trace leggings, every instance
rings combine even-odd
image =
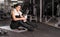
[[[18,21],[12,21],[10,25],[11,30],[12,29],[16,29],[21,26],[28,29],[29,30],[34,30],[35,26],[36,25],[29,23],[31,22],[26,21],[28,22]]]

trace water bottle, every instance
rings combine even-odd
[[[27,20],[27,15],[24,15],[24,16],[26,20],[24,20],[25,23]]]

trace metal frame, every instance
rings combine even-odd
[[[37,22],[37,14],[36,15],[35,0],[30,0],[30,3],[33,3],[33,15],[28,15],[31,18],[29,19],[31,23],[32,20],[35,20]],[[31,1],[32,1],[32,2]],[[34,15],[34,16],[33,16]]]
[[[45,23],[47,23],[52,19],[54,18],[54,0],[52,0],[52,17],[49,18],[51,19],[47,19],[47,17],[45,17]],[[42,22],[42,13],[43,15],[42,8],[42,2],[44,1],[40,0],[40,22]]]
[[[40,22],[42,22],[42,0],[40,0]]]
[[[49,17],[51,18],[45,21],[47,23],[52,19],[54,18],[54,0],[52,0],[52,17]],[[47,18],[46,17],[46,19],[47,19]]]

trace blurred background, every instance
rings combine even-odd
[[[32,22],[32,21],[36,22],[40,22],[50,24],[52,24],[52,26],[56,26],[54,25],[57,24],[59,21],[60,23],[60,21],[57,20],[59,20],[60,12],[60,1],[58,0],[0,0],[0,21],[9,20],[11,21],[11,13],[10,15],[12,7],[14,4],[20,3],[22,6],[22,10],[20,10],[24,13],[22,14],[27,14],[28,16],[28,21]],[[53,20],[53,24],[52,22]],[[29,10],[29,11],[28,12],[28,10]]]
[[[27,14],[27,18],[28,16],[27,20],[33,24],[34,23],[35,25],[36,23],[38,27],[36,28],[38,29],[33,32],[29,32],[29,31],[22,33],[9,32],[8,35],[10,35],[5,37],[59,37],[60,37],[60,0],[0,0],[0,26],[9,26],[11,22],[11,10],[13,5],[18,3],[22,5],[22,10],[21,10],[23,14]],[[2,36],[4,37],[6,36]]]

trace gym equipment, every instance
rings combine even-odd
[[[56,24],[55,22],[55,27],[59,27],[60,29],[60,17],[57,17],[58,22]]]
[[[49,8],[50,7],[49,5],[51,5],[51,9],[49,9],[50,13],[48,12],[48,13],[46,13],[46,16],[43,15],[45,17],[45,23],[48,23],[51,19],[54,19],[56,17],[54,16],[54,0],[52,0],[52,2],[50,2],[47,4],[47,6],[45,6]],[[48,13],[51,15],[48,15]],[[50,18],[48,19],[48,18]],[[48,9],[47,9],[48,10]],[[51,10],[52,9],[52,10]],[[50,13],[51,13],[51,14]],[[42,17],[42,16],[41,16]]]

